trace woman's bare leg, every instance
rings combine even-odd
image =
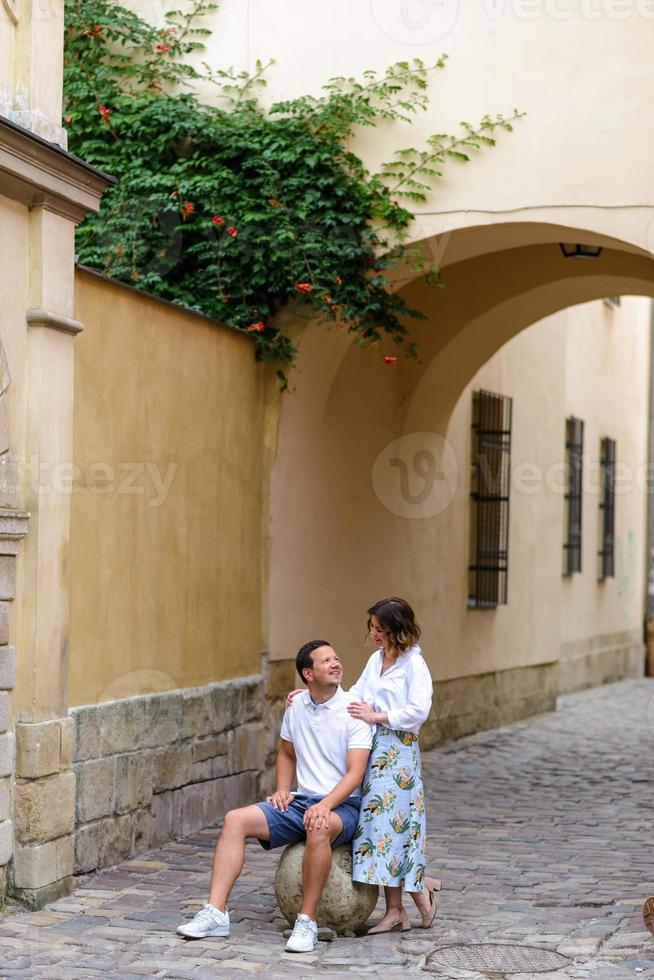
[[[408,920],[402,905],[402,888],[399,886],[384,886],[386,905],[386,910],[382,918],[372,929],[368,930],[371,933],[388,931],[399,924],[404,928],[408,928]]]

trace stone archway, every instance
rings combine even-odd
[[[409,304],[426,310],[429,318],[413,330],[421,354],[418,362],[404,361],[391,371],[344,336],[310,323],[302,336],[295,394],[286,399],[282,407],[277,458],[273,473],[270,596],[270,649],[273,662],[311,633],[332,637],[346,650],[359,625],[366,595],[376,599],[390,588],[384,569],[389,557],[403,551],[403,588],[418,590],[433,570],[425,557],[438,535],[450,536],[452,548],[461,553],[461,529],[404,521],[387,511],[373,492],[371,474],[380,450],[405,433],[429,432],[444,435],[455,403],[473,376],[505,343],[532,324],[556,312],[601,297],[616,295],[654,296],[654,259],[637,243],[586,229],[526,223],[467,229],[451,237],[443,258],[444,291],[430,291],[420,279],[400,286]],[[604,250],[598,260],[578,261],[563,258],[559,241],[599,242]]]
[[[563,257],[557,243],[549,242],[514,248],[500,249],[447,265],[443,272],[446,288],[434,296],[422,280],[416,280],[403,290],[409,302],[429,311],[428,320],[415,329],[421,352],[421,365],[409,364],[402,382],[405,405],[403,425],[411,428],[422,413],[428,412],[439,430],[444,426],[459,393],[476,372],[498,349],[531,324],[559,310],[610,295],[638,295],[654,297],[654,258],[631,248],[604,247],[598,259],[572,260]],[[438,392],[437,403],[434,398],[435,388]]]

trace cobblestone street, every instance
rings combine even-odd
[[[424,755],[428,808],[430,873],[443,879],[439,914],[431,930],[320,943],[312,954],[284,954],[282,930],[288,928],[276,909],[271,884],[278,858],[250,845],[246,869],[232,896],[232,937],[188,943],[174,935],[175,926],[205,899],[215,830],[206,830],[103,872],[70,897],[36,913],[9,912],[0,922],[0,976],[48,978],[153,976],[199,980],[217,977],[368,974],[395,977],[413,975],[471,978],[483,976],[599,978],[654,977],[654,938],[642,929],[641,907],[644,897],[654,893],[652,750],[654,746],[654,681],[630,681],[562,698],[558,712],[454,742]],[[515,947],[516,967],[476,972],[466,956],[483,953],[473,946],[484,942]],[[458,958],[448,946],[465,945]]]

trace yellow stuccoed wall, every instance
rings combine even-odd
[[[86,327],[76,340],[74,430],[75,486],[72,501],[70,561],[71,597],[68,703],[70,707],[152,691],[192,686],[258,672],[262,647],[261,534],[265,384],[267,372],[255,363],[252,340],[217,324],[78,269],[75,315]]]

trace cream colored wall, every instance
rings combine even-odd
[[[459,398],[446,433],[454,448],[459,465],[459,482],[453,502],[439,522],[456,528],[455,548],[444,548],[437,533],[435,571],[440,581],[440,601],[435,609],[427,603],[427,621],[438,640],[434,660],[438,677],[451,677],[550,661],[558,657],[557,619],[561,571],[561,500],[544,478],[541,493],[531,494],[535,473],[545,475],[552,462],[561,458],[561,438],[565,385],[565,327],[560,313],[526,329],[503,347],[474,377]],[[472,392],[481,388],[513,398],[512,465],[509,537],[508,604],[493,610],[470,609],[467,605],[469,541]]]
[[[12,444],[17,450],[22,445],[25,417],[26,393],[24,381],[27,351],[27,333],[24,312],[29,305],[29,220],[26,208],[0,195],[0,294],[2,298],[0,309],[0,321],[1,339],[5,349],[12,381],[6,395],[10,433]]]
[[[254,362],[252,340],[209,321],[79,270],[76,279],[76,314],[86,329],[76,340],[74,458],[78,471],[73,495],[70,557],[71,607],[69,670],[69,706],[149,691],[186,687],[259,671],[263,645],[261,611],[262,463],[265,370]]]
[[[625,296],[620,309],[612,310],[603,305],[589,304],[567,313],[567,385],[566,395],[567,413],[585,420],[584,445],[584,477],[582,574],[563,580],[561,595],[561,616],[562,640],[578,640],[590,635],[641,628],[643,622],[646,545],[647,387],[647,366],[649,362],[649,301]],[[615,577],[597,584],[598,551],[601,546],[598,506],[598,467],[600,438],[608,436],[617,440],[617,465],[615,535]]]
[[[49,0],[45,3],[36,1],[29,5],[31,12],[31,22],[26,17],[21,19],[20,28],[24,31],[22,55],[22,79],[19,75],[19,85],[29,87],[30,106],[34,114],[59,126],[61,122],[61,112],[63,92],[63,56],[64,0]]]
[[[9,17],[0,4],[0,103],[8,103],[10,99],[13,99],[15,72],[14,57],[16,32],[13,24]]]
[[[1,0],[0,5],[0,113],[27,129],[53,142],[66,146],[66,133],[61,124],[63,61],[64,0],[35,0],[29,3],[18,0]],[[16,12],[16,21],[10,17],[7,6]]]
[[[362,639],[367,606],[385,595],[401,593],[414,604],[424,628],[424,649],[435,678],[442,679],[558,659],[561,642],[637,626],[642,615],[642,557],[644,546],[644,494],[636,490],[619,504],[618,537],[632,533],[638,554],[630,593],[611,582],[598,587],[591,561],[579,582],[562,582],[563,503],[559,486],[550,473],[563,461],[564,421],[579,385],[580,407],[596,432],[612,420],[622,460],[641,460],[647,412],[649,301],[628,299],[621,310],[610,314],[598,300],[551,316],[511,338],[461,389],[444,434],[452,449],[452,460],[443,467],[455,490],[451,503],[433,516],[423,518],[419,508],[404,508],[397,489],[397,469],[387,469],[386,483],[372,485],[375,460],[403,432],[436,433],[442,414],[437,375],[432,388],[431,410],[426,398],[410,429],[402,428],[402,410],[409,395],[402,374],[370,353],[348,347],[345,337],[310,328],[303,338],[296,393],[283,406],[279,453],[273,481],[270,611],[272,657],[291,657],[303,641],[315,636],[333,641],[348,663],[346,680],[354,680],[367,655]],[[509,604],[494,611],[467,609],[467,591],[471,392],[480,386],[514,397],[513,459],[514,485],[511,502]],[[583,591],[582,603],[568,606],[564,601],[570,585]],[[419,435],[404,458],[411,464],[415,450],[428,443]],[[585,554],[598,548],[589,528],[584,542]],[[410,489],[418,493],[424,484],[414,476]],[[534,473],[542,488],[533,493]]]
[[[644,612],[644,563],[646,547],[646,499],[642,479],[647,449],[650,300],[625,296],[619,309],[609,309],[601,300],[567,309],[530,327],[504,347],[476,376],[463,394],[454,413],[453,424],[459,419],[467,436],[472,391],[481,387],[514,397],[513,479],[511,499],[509,605],[490,615],[507,623],[500,640],[502,666],[532,662],[549,652],[557,657],[560,643],[641,628]],[[565,419],[570,414],[585,420],[582,574],[561,576],[564,508],[562,466],[564,461]],[[599,514],[599,440],[604,434],[617,439],[619,461],[626,470],[616,505],[616,577],[598,584]],[[472,625],[487,614],[474,611],[462,625],[458,640],[467,647],[471,637],[477,665],[484,662],[484,650],[480,649]],[[465,520],[464,500],[459,520]]]
[[[384,69],[392,63],[417,57],[431,65],[443,51],[450,55],[447,69],[430,76],[430,110],[408,126],[394,124],[360,133],[355,144],[372,167],[390,158],[398,146],[421,146],[429,134],[456,129],[460,118],[476,123],[485,112],[510,114],[515,106],[528,113],[511,136],[501,135],[497,147],[466,167],[451,165],[426,204],[419,206],[415,238],[424,238],[438,229],[470,224],[472,213],[489,222],[496,211],[516,212],[516,220],[527,220],[533,208],[547,221],[563,206],[576,209],[578,226],[586,226],[584,208],[610,207],[604,230],[621,227],[621,208],[640,204],[648,213],[633,216],[632,237],[654,248],[651,183],[654,143],[642,130],[654,96],[651,49],[654,32],[654,3],[650,0],[450,0],[440,3],[335,0],[328,4],[307,4],[303,1],[225,0],[206,22],[214,30],[206,53],[197,56],[215,66],[254,69],[256,59],[277,61],[268,72],[267,100],[320,92],[323,83],[334,75],[359,75],[368,68]],[[173,3],[138,0],[134,6],[154,21]],[[208,100],[216,96],[210,86],[204,91]]]

